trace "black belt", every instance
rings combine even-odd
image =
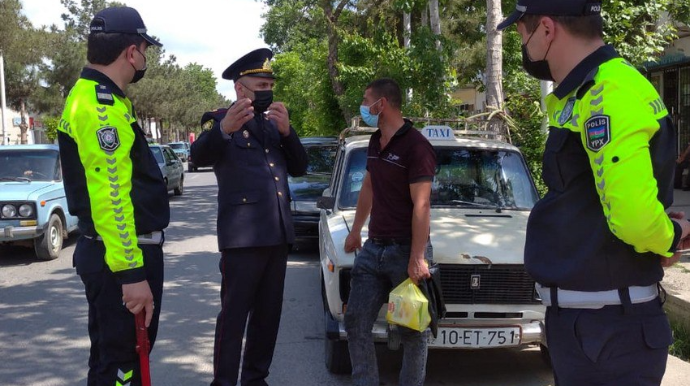
[[[399,245],[410,245],[411,243],[411,238],[380,238],[372,237],[374,238],[369,238],[374,244],[384,246],[388,246],[396,244]]]

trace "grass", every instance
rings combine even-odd
[[[673,331],[674,342],[669,348],[669,353],[672,355],[684,360],[690,360],[690,331],[686,328],[678,323],[671,322],[671,326]]]

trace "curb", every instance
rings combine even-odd
[[[677,293],[671,290],[667,290],[667,298],[664,307],[670,320],[681,325],[686,328],[687,331],[690,331],[690,296]]]

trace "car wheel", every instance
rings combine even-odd
[[[35,253],[40,260],[53,260],[58,257],[63,245],[63,234],[64,230],[62,221],[57,214],[51,214],[48,225],[44,234],[34,240]]]
[[[550,368],[552,368],[552,364],[549,350],[545,345],[541,344],[538,346],[540,347],[540,351],[541,357],[545,364]]]
[[[325,353],[326,367],[330,373],[337,374],[351,374],[351,364],[347,342],[343,340],[333,340],[326,338],[325,341]]]
[[[325,344],[325,362],[327,370],[331,373],[336,374],[351,374],[351,364],[347,340],[338,340],[329,338],[326,330]],[[328,310],[324,310],[324,316],[326,328],[328,330],[329,321],[334,321]]]
[[[184,190],[184,179],[185,178],[181,177],[178,185],[174,190],[174,195],[176,196],[180,196],[183,194]]]

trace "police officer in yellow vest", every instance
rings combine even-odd
[[[690,223],[664,211],[672,204],[674,167],[676,148],[675,131],[665,106],[652,85],[629,63],[602,41],[601,0],[518,0],[516,9],[498,28],[503,30],[515,22],[522,39],[523,66],[528,73],[541,80],[554,80],[559,86],[546,99],[550,127],[544,155],[543,177],[549,191],[533,208],[528,222],[525,255],[525,267],[537,282],[537,288],[546,307],[546,336],[557,386],[659,385],[663,376],[672,335],[667,318],[662,308],[663,294],[659,294],[664,267],[680,258],[675,249],[686,244]]]
[[[156,338],[163,286],[163,230],[169,223],[169,207],[166,188],[159,168],[151,153],[131,102],[124,93],[125,86],[142,78],[146,69],[146,48],[151,45],[162,46],[147,34],[143,20],[135,9],[127,7],[106,8],[97,13],[91,23],[87,51],[88,64],[68,96],[58,132],[65,188],[70,213],[78,217],[82,237],[78,240],[74,255],[74,265],[83,282],[89,307],[88,326],[91,347],[87,385],[141,385],[136,345],[134,315],[144,311],[152,346]]]

